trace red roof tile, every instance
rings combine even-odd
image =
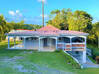
[[[47,26],[41,28],[36,31],[61,31],[57,28],[55,28],[55,27],[51,25],[47,25]]]

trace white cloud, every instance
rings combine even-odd
[[[9,13],[10,15],[15,16],[16,13],[15,12],[10,10]]]
[[[9,15],[13,16],[22,17],[22,13],[18,10],[14,11],[10,10],[9,13]]]
[[[20,11],[18,10],[16,10],[16,13],[20,13]]]
[[[44,17],[47,18],[49,16],[46,14],[44,14]],[[42,17],[42,14],[39,15]]]

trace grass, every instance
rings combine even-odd
[[[14,58],[15,56],[19,57],[23,57],[23,59],[19,59],[8,61],[10,60],[6,61],[0,61],[0,74],[7,74],[5,73],[10,74],[31,74],[30,72],[25,72],[27,73],[21,72],[16,68],[12,68],[16,65],[19,66],[19,65],[23,66],[23,69],[36,71],[37,72],[42,72],[44,74],[56,74],[56,71],[52,71],[52,70],[56,70],[61,72],[61,74],[64,73],[62,74],[67,74],[62,72],[69,72],[69,73],[71,72],[73,74],[89,74],[87,73],[92,74],[99,74],[99,69],[76,69],[78,66],[76,62],[67,55],[62,52],[40,52],[28,50],[6,50],[7,46],[7,42],[5,40],[4,42],[0,42],[0,58],[4,59],[4,58],[8,57],[9,58]],[[31,73],[34,74],[35,74],[35,72]],[[47,71],[47,69],[49,70],[51,71]],[[13,45],[13,43],[10,44]],[[43,69],[44,67],[44,71]]]

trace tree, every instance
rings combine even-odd
[[[51,19],[46,23],[54,26],[60,29],[64,30],[68,30],[68,26],[67,19],[68,18],[67,15],[70,11],[71,13],[71,10],[69,9],[64,9],[60,10],[53,10],[50,14]]]
[[[3,15],[0,15],[0,40],[1,42],[4,37],[5,31],[7,30],[6,23],[6,22]]]
[[[94,24],[94,28],[93,28],[95,32],[96,36],[97,34],[98,42],[98,49],[99,47],[99,22],[97,22]]]
[[[75,30],[79,31],[88,32],[91,28],[92,30],[92,18],[87,12],[76,10],[78,11],[76,11],[68,16],[68,17],[69,30]]]

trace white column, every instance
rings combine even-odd
[[[10,37],[8,35],[8,50],[10,47]]]
[[[86,63],[86,36],[85,39],[85,45],[83,53],[82,57],[83,56],[82,60],[83,58],[83,63]]]
[[[83,59],[83,63],[86,63],[86,51],[83,51],[83,56],[82,54],[83,58],[81,59]]]
[[[56,38],[56,50],[58,50],[57,47],[58,49],[57,45],[58,43],[57,39],[59,38]]]
[[[72,37],[70,37],[70,47],[72,51]]]
[[[26,37],[24,37],[24,49],[26,49]]]
[[[39,39],[39,52],[41,47],[40,46],[41,46],[40,43],[40,37]]]

